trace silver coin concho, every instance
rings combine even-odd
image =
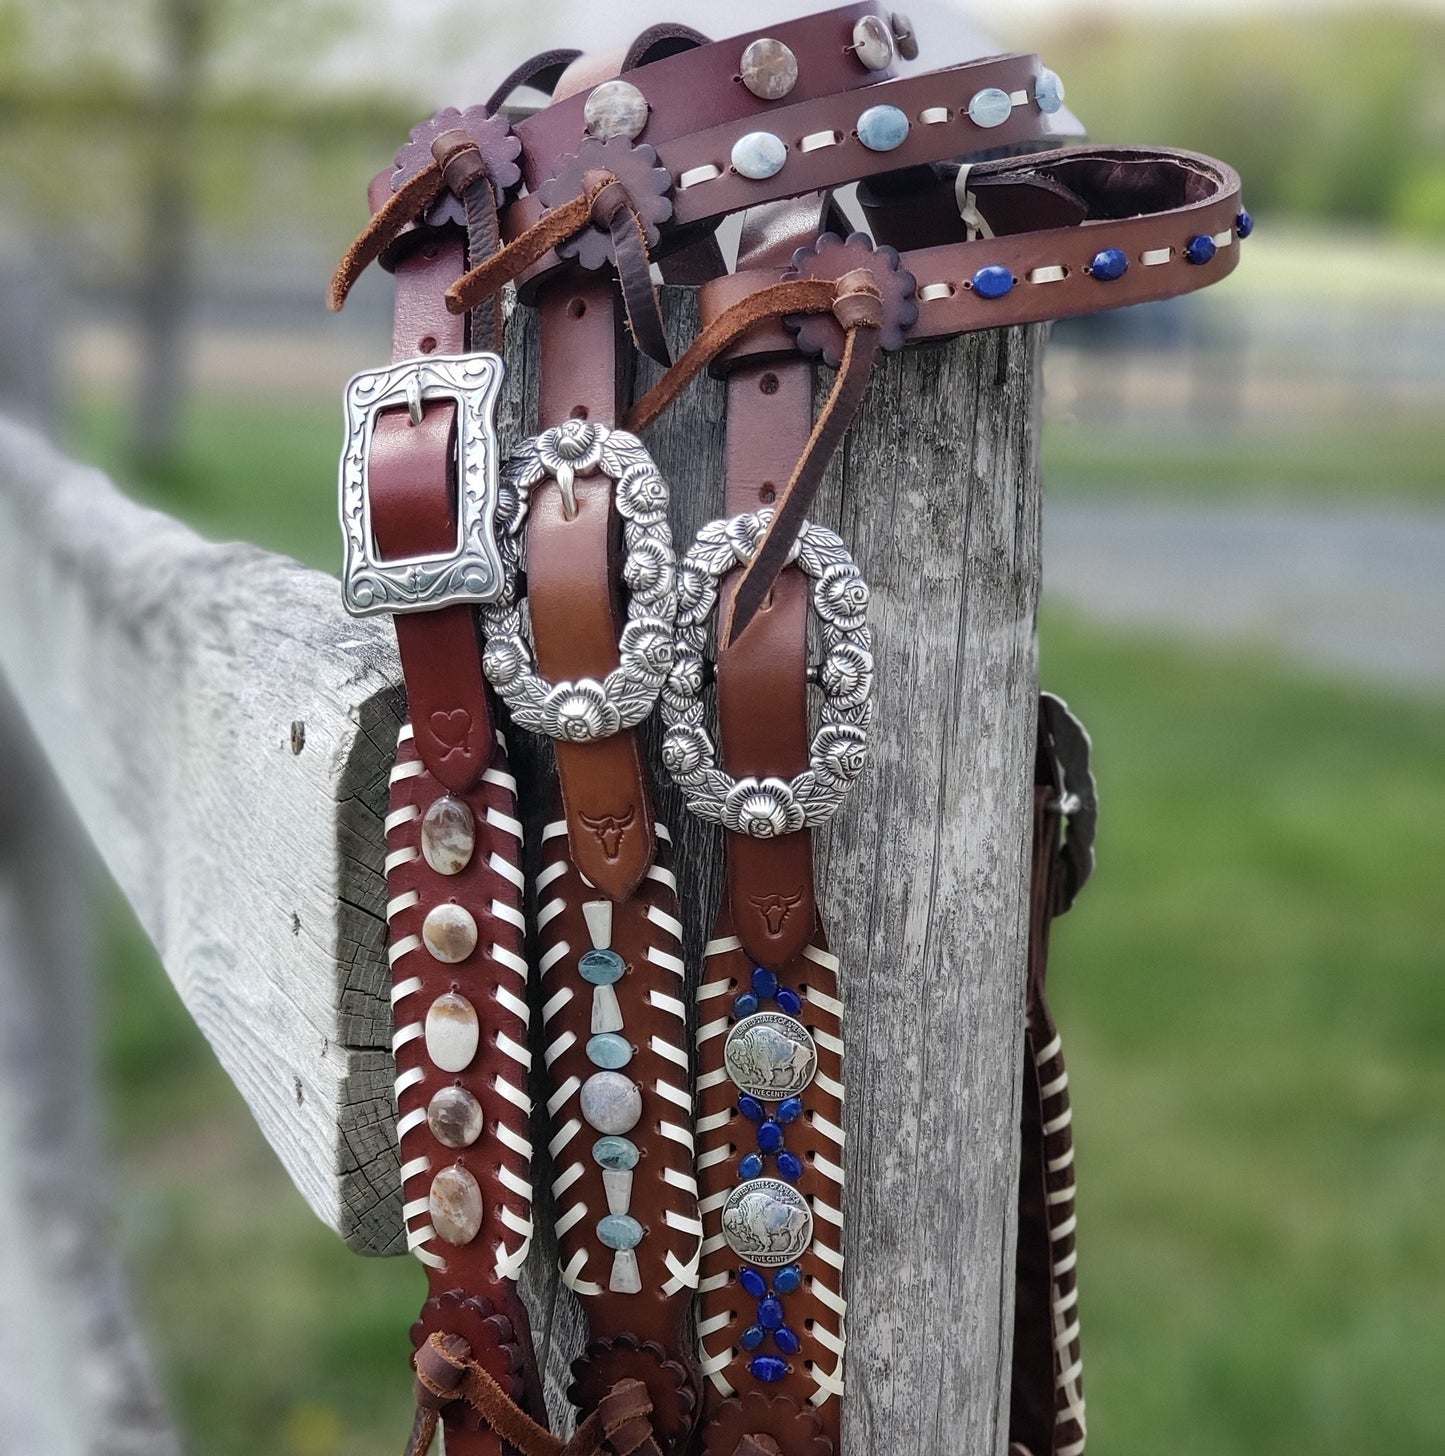
[[[809,767],[790,780],[774,777],[736,779],[719,767],[716,748],[707,729],[701,699],[709,621],[716,605],[720,579],[729,571],[752,560],[773,513],[767,509],[704,525],[679,568],[675,660],[662,691],[661,710],[666,729],[662,741],[663,763],[695,815],[757,838],[773,837],[823,823],[835,813],[867,762],[873,669],[871,635],[865,621],[869,591],[840,536],[825,527],[805,521],[791,558],[812,581],[812,605],[821,621],[824,654],[818,675],[823,696],[822,721],[811,742]]]
[[[735,1254],[755,1266],[770,1268],[792,1263],[806,1251],[812,1240],[813,1216],[806,1199],[791,1185],[779,1179],[759,1178],[741,1184],[731,1192],[723,1208],[721,1219],[724,1238]]]
[[[730,1078],[741,1091],[764,1101],[780,1101],[803,1092],[812,1081],[817,1070],[817,1050],[812,1036],[801,1022],[780,1012],[759,1012],[739,1020],[729,1031],[724,1048],[724,1063]]]
[[[634,435],[573,419],[530,440],[502,466],[499,489],[498,540],[505,575],[501,597],[481,608],[486,637],[483,659],[485,673],[522,727],[556,739],[588,742],[640,724],[653,708],[674,661],[674,621],[676,606],[676,561],[667,519],[668,488],[645,448]],[[600,473],[615,482],[615,504],[623,523],[625,555],[621,574],[630,595],[619,643],[620,664],[601,681],[585,678],[551,683],[538,672],[519,587],[523,561],[522,533],[533,489],[545,479],[556,479],[566,503],[574,502],[574,479]]]

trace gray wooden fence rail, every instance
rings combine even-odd
[[[1041,330],[1008,330],[885,360],[815,513],[848,538],[871,585],[879,670],[876,749],[863,785],[820,839],[821,901],[842,966],[848,1020],[847,1217],[849,1332],[846,1456],[998,1456],[1004,1445],[1011,1292],[1039,548],[1035,405]],[[394,1136],[381,864],[387,768],[403,703],[388,626],[346,618],[334,579],[246,545],[215,545],[123,498],[100,473],[77,466],[22,429],[0,424],[0,572],[12,599],[0,622],[0,669],[78,818],[153,941],[178,990],[310,1207],[359,1253],[397,1253],[402,1243]],[[680,537],[717,509],[724,423],[721,386],[704,380],[649,440],[674,489]],[[545,1239],[539,1239],[526,1281],[556,1409],[580,1326]],[[664,793],[664,811],[679,834],[690,967],[714,908],[721,852],[714,836]],[[501,438],[517,439],[529,416],[530,327],[511,330]],[[669,288],[665,301],[680,339],[696,326],[689,296]],[[545,772],[536,744],[519,751],[524,787]],[[0,1393],[24,1389],[21,1366],[0,1371]],[[21,1092],[0,1067],[0,1112]],[[19,1174],[0,1160],[1,1204]],[[65,1449],[110,1451],[99,1436]],[[42,1145],[30,1157],[60,1158],[62,1148]],[[0,1320],[24,1317],[4,1300]]]

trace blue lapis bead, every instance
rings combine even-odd
[[[877,152],[889,152],[900,146],[909,135],[910,123],[905,112],[893,105],[877,105],[867,109],[859,116],[856,127],[857,139],[868,149]]]
[[[775,974],[763,967],[758,967],[753,970],[751,981],[753,991],[761,998],[770,998],[775,996],[778,990],[778,982]]]
[[[756,1324],[746,1328],[739,1338],[739,1344],[745,1351],[753,1351],[759,1349],[766,1337],[766,1332],[761,1325]]]
[[[763,1121],[759,1126],[757,1132],[758,1144],[764,1153],[775,1152],[784,1145],[784,1135],[783,1130],[777,1122],[770,1118]]]
[[[797,1097],[790,1097],[783,1100],[778,1106],[775,1113],[776,1119],[781,1123],[791,1123],[801,1116],[804,1110],[802,1099]]]
[[[1238,237],[1242,240],[1248,238],[1254,229],[1254,220],[1249,212],[1245,210],[1241,210],[1236,217],[1235,226]]]
[[[990,265],[980,269],[972,276],[973,291],[981,297],[992,299],[1004,297],[1013,289],[1015,281],[1011,271],[1006,267],[998,265]]]
[[[739,1282],[744,1291],[753,1298],[762,1299],[767,1293],[767,1284],[765,1278],[755,1267],[743,1267],[739,1273]]]
[[[759,1380],[765,1383],[776,1383],[785,1379],[788,1372],[787,1361],[777,1357],[760,1355],[753,1358],[748,1365],[749,1371]]]
[[[1197,235],[1190,240],[1185,249],[1185,256],[1188,262],[1195,265],[1207,264],[1216,254],[1216,245],[1211,237],[1204,235]]]
[[[763,1159],[757,1152],[744,1156],[739,1164],[739,1174],[742,1179],[749,1180],[760,1177],[765,1169]]]
[[[614,1250],[635,1249],[643,1237],[642,1225],[635,1219],[625,1214],[609,1214],[597,1223],[597,1236],[604,1246]]]
[[[614,1033],[601,1033],[590,1038],[586,1049],[589,1060],[595,1065],[604,1069],[617,1070],[623,1068],[632,1060],[633,1046],[623,1037]]]
[[[585,980],[594,985],[612,984],[619,980],[625,971],[625,963],[618,953],[609,949],[592,949],[583,954],[579,961],[579,972]]]
[[[1128,255],[1122,250],[1117,248],[1110,248],[1099,251],[1093,258],[1088,270],[1093,278],[1099,281],[1115,281],[1127,272],[1129,265]]]
[[[777,1163],[778,1172],[788,1181],[795,1182],[801,1177],[805,1166],[799,1156],[785,1149],[778,1152]]]
[[[739,1019],[755,1014],[759,1008],[759,1000],[757,996],[749,992],[744,992],[736,997],[733,1006],[733,1015]]]
[[[799,1336],[791,1329],[784,1325],[773,1332],[773,1339],[778,1349],[787,1355],[796,1355],[801,1350],[801,1342]]]
[[[756,1122],[761,1122],[766,1114],[761,1102],[750,1095],[744,1094],[739,1097],[738,1106],[740,1113],[749,1120]]]
[[[774,1278],[774,1287],[778,1294],[791,1294],[801,1287],[803,1280],[802,1272],[798,1266],[790,1265],[777,1272]]]
[[[768,1330],[776,1330],[784,1323],[784,1312],[781,1300],[773,1296],[768,1296],[761,1300],[758,1307],[758,1323]]]
[[[798,993],[789,988],[783,987],[777,991],[776,1000],[779,1009],[789,1016],[798,1017],[802,1010],[802,1000]]]

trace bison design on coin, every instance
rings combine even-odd
[[[807,1028],[794,1018],[778,1012],[758,1012],[737,1022],[729,1032],[724,1049],[724,1062],[731,1080],[744,1092],[765,1101],[779,1101],[799,1094],[812,1082],[817,1066],[816,1046]]]
[[[758,1178],[742,1184],[731,1192],[722,1212],[722,1230],[728,1245],[739,1257],[756,1266],[777,1267],[793,1262],[805,1252],[811,1242],[813,1221],[811,1210],[803,1196],[791,1185],[778,1179]]]

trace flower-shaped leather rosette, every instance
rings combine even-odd
[[[879,342],[883,350],[896,351],[905,345],[908,329],[917,321],[916,278],[902,267],[899,253],[889,245],[875,246],[867,235],[856,231],[845,241],[831,233],[823,233],[813,245],[798,249],[784,281],[803,279],[836,280],[860,269],[868,271],[882,298],[883,318]],[[844,327],[832,313],[786,317],[784,324],[796,337],[801,353],[820,357],[833,369],[840,365],[847,339]]]
[[[646,143],[634,143],[623,135],[604,139],[585,137],[576,153],[560,158],[555,175],[538,189],[539,198],[547,209],[556,208],[587,192],[589,173],[606,173],[616,178],[626,193],[632,209],[641,222],[649,249],[660,241],[660,228],[673,214],[671,173],[658,163],[656,151]],[[613,238],[607,228],[594,222],[557,247],[557,253],[592,271],[616,262]]]
[[[463,111],[448,107],[413,128],[409,140],[396,154],[391,188],[394,193],[433,162],[432,142],[447,131],[462,131],[476,144],[484,162],[497,205],[502,206],[506,195],[522,180],[518,162],[522,149],[521,139],[516,136],[505,118],[489,114],[484,107],[476,106]],[[427,210],[424,219],[429,226],[438,227],[447,224],[466,226],[465,210],[460,200],[448,190],[443,190]]]
[[[525,1407],[529,1403],[524,1374],[526,1360],[510,1319],[496,1311],[490,1300],[482,1296],[467,1297],[460,1289],[427,1300],[411,1330],[412,1347],[419,1349],[434,1332],[461,1336],[469,1346],[470,1358],[487,1370],[510,1398]],[[445,1418],[473,1429],[481,1429],[484,1423],[479,1411],[460,1399],[444,1409]]]
[[[835,1456],[833,1444],[823,1433],[821,1419],[814,1411],[785,1396],[770,1398],[757,1391],[751,1391],[741,1397],[726,1400],[716,1410],[702,1432],[702,1456],[736,1456],[741,1443],[750,1436],[763,1451],[768,1449],[764,1441],[791,1456]]]
[[[635,1379],[646,1385],[653,1407],[649,1420],[658,1442],[669,1456],[685,1447],[697,1419],[697,1398],[693,1376],[681,1363],[670,1359],[658,1343],[640,1341],[632,1334],[592,1340],[571,1365],[573,1380],[567,1391],[567,1399],[584,1415],[596,1409],[618,1380]]]

